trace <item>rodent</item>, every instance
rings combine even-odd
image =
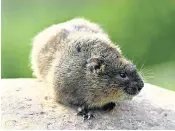
[[[39,33],[34,39],[33,42],[31,56],[31,63],[34,75],[39,79],[47,83],[54,89],[56,101],[65,105],[69,106],[73,106],[82,107],[80,113],[85,117],[90,117],[86,115],[91,108],[115,107],[114,103],[126,99],[130,99],[134,96],[137,95],[144,86],[143,78],[141,76],[138,72],[135,65],[131,61],[126,59],[122,54],[120,49],[118,45],[114,44],[110,39],[107,33],[97,24],[83,18],[76,18],[59,24],[53,25]]]

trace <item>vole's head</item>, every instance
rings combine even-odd
[[[95,98],[96,96],[96,101],[99,105],[99,103],[104,104],[108,102],[112,101],[116,102],[121,100],[131,98],[136,95],[140,92],[144,85],[143,79],[142,78],[138,72],[135,65],[131,62],[125,58],[114,48],[111,48],[107,50],[106,49],[105,53],[98,57],[89,58],[87,66],[89,70],[89,74],[91,78],[91,83],[93,80],[93,86],[96,86],[94,92],[96,94],[94,98],[94,102],[95,102]]]
[[[115,65],[113,65],[113,69],[115,70],[112,70],[108,73],[112,72],[111,77],[114,77],[110,80],[112,80],[112,83],[114,83],[114,87],[117,87],[123,90],[125,94],[133,96],[138,94],[140,92],[144,85],[144,83],[141,76],[140,75],[137,70],[135,65],[133,65],[133,63],[127,60],[123,57],[119,57],[116,61]]]

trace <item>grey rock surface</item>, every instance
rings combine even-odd
[[[146,84],[140,94],[135,97],[130,101],[126,101],[117,103],[117,107],[113,111],[109,112],[96,112],[96,118],[90,120],[84,121],[82,117],[76,115],[76,110],[67,107],[59,104],[55,103],[53,99],[52,90],[47,88],[44,84],[40,82],[35,79],[2,79],[1,82],[1,129],[65,129],[77,129],[75,130],[84,129],[120,129],[175,129],[175,92],[164,89],[148,84]]]

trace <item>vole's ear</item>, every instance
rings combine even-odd
[[[94,57],[87,60],[87,68],[90,72],[95,73],[103,72],[105,67],[104,62],[105,61],[101,58],[97,57]]]

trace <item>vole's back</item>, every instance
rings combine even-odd
[[[78,18],[79,19],[74,19],[67,22],[56,25],[52,25],[52,26],[39,33],[34,39],[33,43],[33,47],[31,56],[32,68],[34,72],[34,75],[41,79],[45,78],[48,74],[49,71],[54,63],[53,63],[56,57],[58,62],[59,58],[57,57],[61,57],[60,51],[65,49],[67,43],[63,41],[70,35],[79,32],[88,33],[92,34],[93,33],[98,33],[103,34],[103,30],[101,30],[99,26],[86,20]]]

